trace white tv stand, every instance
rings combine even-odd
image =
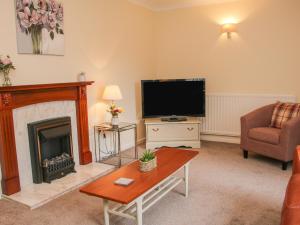
[[[163,121],[159,118],[145,119],[146,131],[146,149],[153,149],[158,148],[164,146],[173,147],[186,146],[184,147],[201,148],[200,135],[200,126],[201,122],[199,118],[191,118],[191,117],[186,120],[188,121],[173,122],[169,122]]]

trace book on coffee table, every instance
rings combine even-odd
[[[129,178],[120,178],[114,181],[114,183],[118,185],[125,186],[127,186],[131,184],[134,180]]]

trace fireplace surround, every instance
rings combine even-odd
[[[3,194],[10,195],[21,191],[18,165],[15,139],[13,110],[24,106],[46,102],[75,100],[76,106],[77,127],[78,137],[79,160],[81,165],[92,163],[92,155],[90,150],[89,141],[87,105],[87,97],[86,92],[87,86],[95,83],[91,81],[80,82],[51,84],[28,85],[5,87],[0,87],[0,160],[2,176],[1,185]]]

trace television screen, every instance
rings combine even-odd
[[[205,79],[178,79],[176,80],[143,80],[141,84],[142,86],[142,96],[143,118],[173,116],[190,116],[205,117]]]

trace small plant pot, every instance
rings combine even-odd
[[[144,172],[148,172],[156,168],[157,166],[157,157],[155,157],[155,158],[147,162],[138,161],[140,162],[140,171]]]

